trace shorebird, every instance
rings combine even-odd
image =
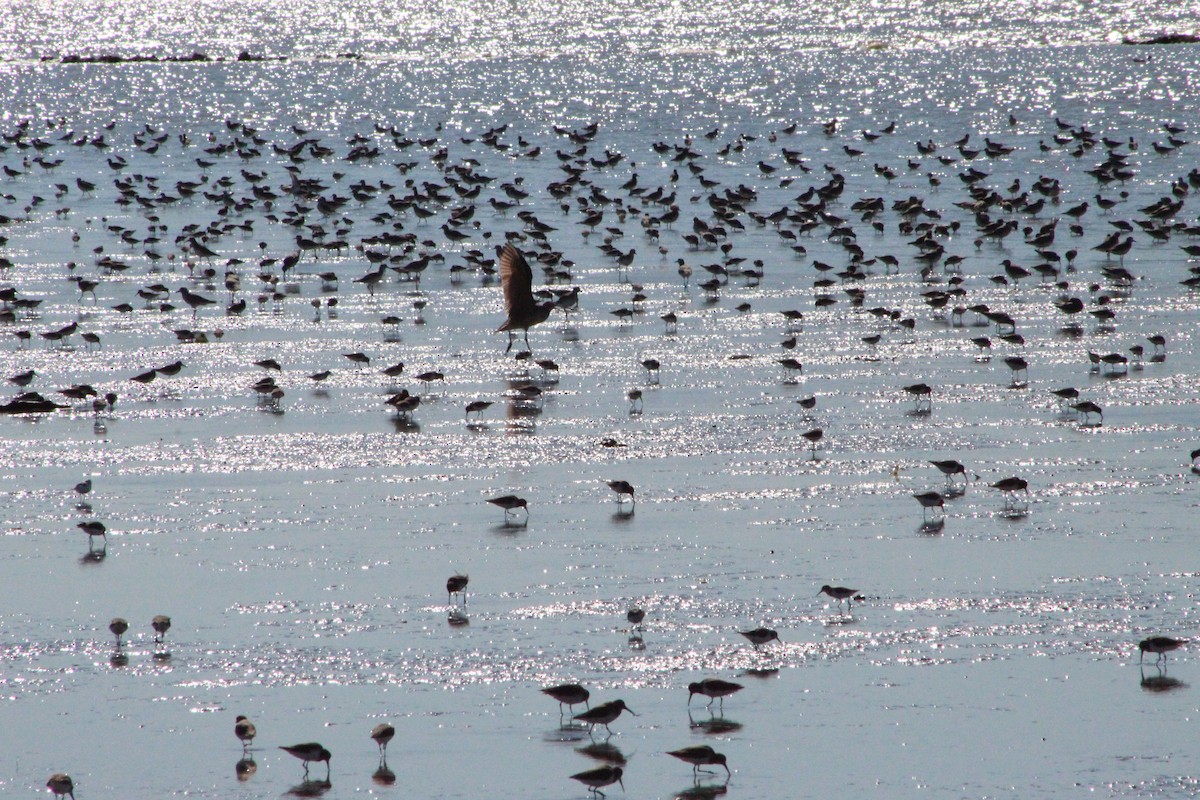
[[[216,301],[198,294],[191,292],[187,287],[182,287],[177,290],[181,295],[184,301],[193,311],[193,316],[196,316],[200,307],[214,304]]]
[[[757,649],[773,640],[776,641],[781,641],[776,631],[765,627],[762,627],[751,630],[738,632],[743,636]]]
[[[844,600],[847,604],[847,613],[849,610],[849,601],[856,598],[860,599],[858,590],[844,587],[834,587],[827,585],[823,585],[817,595],[825,594],[835,599],[839,606]]]
[[[1084,415],[1083,423],[1086,425],[1091,414],[1095,414],[1099,415],[1099,424],[1103,425],[1103,410],[1099,405],[1091,401],[1083,401],[1070,405],[1072,409]]]
[[[74,800],[73,787],[73,781],[71,777],[64,773],[54,773],[48,779],[46,785],[52,792],[56,798],[69,796]]]
[[[954,475],[963,475],[964,483],[968,482],[964,464],[956,460],[934,460],[929,462],[939,470],[946,478],[948,484],[954,483]]]
[[[1156,665],[1161,660],[1164,665],[1169,652],[1180,648],[1190,640],[1179,639],[1163,636],[1156,636],[1142,640],[1139,644],[1139,664],[1141,664],[1145,652],[1156,653]]]
[[[668,752],[667,754],[692,765],[694,775],[698,775],[701,766],[719,765],[726,769],[727,773],[731,776],[725,755],[716,752],[709,745],[696,745]],[[702,771],[711,772],[706,770]]]
[[[778,363],[784,368],[785,376],[785,382],[795,380],[792,374],[798,375],[802,374],[803,366],[801,362],[794,358],[790,358],[778,359]]]
[[[510,513],[519,508],[524,509],[526,516],[526,521],[528,521],[528,513],[527,501],[523,498],[518,497],[514,495],[499,496],[501,497],[490,498],[488,502],[504,509],[505,519],[506,524],[509,520]]]
[[[574,719],[589,725],[589,729],[597,725],[602,725],[612,734],[608,724],[617,719],[624,710],[636,716],[634,712],[626,706],[623,700],[618,699],[601,705],[573,717]]]
[[[624,790],[622,778],[623,772],[622,767],[609,765],[589,770],[572,775],[571,778],[580,782],[589,787],[590,792],[598,797],[606,797],[605,793],[601,791],[601,787],[608,786],[617,781]]]
[[[1029,496],[1028,484],[1026,480],[1018,477],[1009,477],[991,484],[989,488],[994,488],[999,490],[1005,494],[1005,509],[1010,507],[1016,492],[1023,491]]]
[[[166,634],[171,626],[171,620],[169,616],[165,615],[156,615],[152,620],[151,624],[155,633],[154,642],[157,644],[163,644]]]
[[[477,419],[481,419],[483,412],[491,406],[494,403],[490,401],[477,400],[469,403],[465,406],[466,416],[469,418],[472,413],[476,414]]]
[[[1028,363],[1024,358],[1013,356],[1003,358],[1005,365],[1010,369],[1012,378],[1012,386],[1018,386],[1022,385],[1018,381],[1018,374],[1024,371],[1026,383],[1028,382]]]
[[[660,363],[657,359],[649,358],[641,361],[641,365],[647,370],[647,383],[660,383]]]
[[[541,689],[542,693],[547,695],[559,702],[561,715],[564,703],[570,711],[574,705],[582,702],[590,709],[588,702],[591,692],[579,684],[563,684]]]
[[[695,682],[689,683],[688,688],[689,693],[688,706],[694,694],[701,694],[710,698],[707,706],[711,707],[713,700],[720,700],[719,707],[723,709],[723,698],[733,694],[745,687],[741,684],[714,678],[710,678]]]
[[[235,720],[234,733],[241,743],[244,751],[250,747],[257,733],[255,725],[244,715],[238,715]]]
[[[940,509],[943,516],[945,512],[943,495],[935,491],[921,493],[912,495],[921,505],[923,509],[923,518],[927,519],[928,509],[932,508],[936,508]]]
[[[802,434],[802,437],[808,441],[810,445],[811,458],[816,460],[816,449],[819,442],[823,439],[824,433],[822,429],[816,428]]]
[[[527,350],[531,350],[528,338],[528,328],[545,321],[555,307],[555,302],[536,303],[532,291],[532,272],[523,255],[512,244],[506,244],[500,254],[498,269],[502,285],[507,318],[496,332],[508,331],[508,345],[505,352],[509,352],[513,344],[513,331],[523,330]]]
[[[129,627],[128,623],[124,618],[116,617],[111,620],[109,624],[109,630],[116,636],[116,647],[118,651],[122,648],[122,637]]]
[[[924,411],[931,411],[932,405],[932,391],[931,387],[923,383],[920,383],[902,387],[903,391],[913,397],[915,402],[914,411],[919,413],[924,405]]]
[[[635,503],[635,489],[629,482],[622,480],[613,480],[611,481],[606,481],[607,486],[617,495],[617,499],[618,505],[622,504],[624,495],[628,495],[631,501],[631,505]]]
[[[461,593],[461,599],[465,605],[466,599],[466,590],[469,580],[469,576],[456,574],[447,579],[446,588],[448,595],[448,603],[450,603],[452,596]]]
[[[329,775],[331,753],[317,742],[311,742],[288,746],[279,747],[303,762],[304,774],[308,775],[309,763],[313,761],[324,761],[327,766],[327,780]]]
[[[90,478],[75,485],[74,490],[78,495],[83,496],[91,492],[93,486],[92,481]]]
[[[627,610],[626,615],[627,620],[635,630],[639,628],[645,617],[646,613],[644,609],[634,607]]]
[[[377,744],[379,748],[381,759],[386,758],[386,749],[388,744],[395,735],[395,727],[387,722],[377,724],[372,730],[370,736]]]

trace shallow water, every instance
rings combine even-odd
[[[441,9],[427,31],[412,10],[382,21],[349,4],[338,25],[314,26],[295,5],[267,23],[250,7],[229,12],[276,63],[69,65],[28,60],[74,52],[234,54],[245,46],[210,8],[183,22],[171,4],[113,35],[81,8],[61,27],[48,7],[19,8],[0,76],[7,134],[25,118],[59,166],[43,170],[14,141],[0,159],[19,175],[2,179],[7,286],[44,302],[4,327],[33,332],[32,345],[0,348],[3,376],[34,368],[43,394],[83,381],[120,395],[113,411],[81,406],[38,418],[0,417],[4,691],[2,784],[10,794],[38,791],[51,771],[71,772],[79,797],[353,795],[586,797],[569,775],[623,757],[624,796],[673,797],[697,786],[667,750],[705,742],[728,755],[732,780],[706,779],[692,796],[866,795],[1175,797],[1197,794],[1192,656],[1173,652],[1167,671],[1135,663],[1140,638],[1192,635],[1198,575],[1188,520],[1196,508],[1197,307],[1181,230],[1159,245],[1143,233],[1120,263],[1138,278],[1126,289],[1101,274],[1119,263],[1092,250],[1119,220],[1133,221],[1193,167],[1192,143],[1160,156],[1166,121],[1197,130],[1195,48],[1112,46],[1133,8],[1063,9],[1004,21],[936,3],[908,24],[887,9],[840,8],[839,39],[769,7],[716,6],[702,24],[686,4],[663,16],[635,7],[571,8],[509,47],[519,14],[484,21]],[[831,212],[849,220],[868,258],[896,254],[899,270],[868,264],[864,308],[900,309],[911,331],[852,307],[841,283],[816,291],[818,261],[844,270],[849,258],[824,225],[798,239],[808,253],[798,258],[776,230],[743,214],[729,255],[764,262],[760,284],[732,277],[713,300],[697,287],[723,255],[686,244],[694,216],[714,222],[697,176],[651,145],[688,137],[708,180],[756,188],[752,212],[770,214],[839,171],[848,187]],[[530,331],[534,356],[558,362],[557,377],[505,356],[500,285],[475,269],[455,281],[449,269],[525,227],[486,204],[519,175],[552,246],[566,255],[581,309]],[[356,244],[397,224],[439,254],[417,284],[389,281],[372,295],[353,281],[370,267],[354,247],[306,256],[261,305],[258,259],[291,253],[297,229],[268,219],[292,206],[284,148],[305,136],[332,150],[298,165],[343,198],[359,180],[393,187],[311,222]],[[1004,258],[1030,268],[1039,257],[1017,234],[980,245],[959,174],[974,165],[998,193],[1048,174],[1061,180],[1062,203],[1017,221],[1035,227],[1061,216],[1054,249],[1080,251],[1066,282],[1092,308],[1106,294],[1117,321],[1066,333],[1050,282],[997,286]],[[921,296],[954,276],[939,269],[925,282],[891,203],[915,195],[960,231],[942,241],[961,261],[966,300],[1011,313],[1026,345],[1005,344],[977,314],[936,316]],[[565,176],[554,153],[577,148],[551,126],[579,129],[596,120],[600,132],[581,159],[623,153],[616,167],[584,166],[596,191],[641,211],[618,221],[615,204],[603,206],[616,248],[638,252],[626,276],[583,230],[576,191],[565,213],[544,187]],[[374,219],[407,181],[445,183],[431,157],[440,146],[489,177],[464,243],[448,243],[439,228],[462,200],[429,205],[433,218]],[[540,686],[581,681],[599,702],[622,697],[639,716],[621,716],[607,740],[565,725]],[[148,210],[118,204],[114,176],[154,197],[201,178],[248,197],[251,172],[283,197],[225,213],[202,194]],[[1055,142],[1055,117],[1117,140],[1136,139],[1133,180],[1102,187],[1086,172],[1105,158],[1103,145],[1077,157]],[[971,480],[938,525],[925,525],[913,494],[945,487],[929,459],[961,459]],[[681,219],[651,241],[638,218],[667,210],[620,189],[636,172],[640,186],[676,193]],[[301,765],[275,747],[311,739],[333,751],[330,786],[301,782]],[[242,225],[208,241],[220,255],[187,268],[177,234],[214,220]],[[686,684],[708,675],[745,683],[717,717],[686,697]],[[194,317],[174,293],[169,312],[135,294],[153,282],[216,299]],[[1103,424],[1084,425],[1049,393],[1069,385],[1104,408]],[[1115,376],[1090,369],[1087,352],[1123,352],[1140,343],[1147,358]],[[238,780],[234,715],[255,720],[254,774]],[[449,626],[445,578],[469,573],[468,626]],[[967,133],[1015,147],[1005,158],[965,160],[951,143]],[[255,127],[260,155],[203,153],[235,138],[227,118]],[[251,389],[265,357],[280,361],[281,401],[262,403]],[[382,719],[396,724],[388,786],[368,731]],[[1188,7],[1139,10],[1137,33],[1173,29]],[[514,492],[529,500],[528,521],[509,526],[487,498]],[[102,340],[49,348],[39,335],[74,322]],[[381,401],[400,387],[423,395],[411,421],[397,420]],[[824,584],[858,586],[865,597],[848,615],[817,591]],[[129,618],[128,664],[113,665],[109,618]],[[1012,475],[1030,482],[1014,513],[988,484]],[[239,272],[246,313],[226,316],[225,270]],[[878,234],[850,206],[867,196],[886,200]],[[110,542],[97,558],[76,523],[104,520]],[[155,658],[149,619],[169,613],[168,658]],[[774,627],[783,642],[754,651],[737,631]],[[902,385],[934,386],[932,411],[917,414]],[[620,477],[637,487],[636,505],[619,505],[603,481]],[[142,386],[128,378],[178,359],[184,370]],[[381,149],[378,159],[346,161],[355,133]],[[746,16],[718,47],[706,20]],[[647,295],[627,324],[609,312],[631,305],[632,281]],[[1015,385],[1003,357],[1028,359],[1028,384]],[[400,148],[376,125],[437,142]],[[1092,200],[1076,237],[1063,210]],[[482,132],[507,123],[502,151],[479,142]],[[475,398],[496,403],[473,425],[462,411]],[[1054,47],[1001,46],[1051,30]],[[955,163],[919,156],[913,143],[930,140]],[[645,632],[633,637],[624,611],[646,608]],[[95,295],[82,296],[67,274],[100,279]],[[514,397],[527,382],[544,390],[540,407]],[[783,164],[782,149],[800,150],[809,174]],[[181,327],[205,332],[209,344],[178,343]],[[982,334],[997,340],[987,361],[969,340]],[[93,477],[87,512],[70,487]],[[102,252],[129,264],[119,273],[97,268]],[[447,377],[426,387],[410,377],[432,368]],[[652,22],[667,32],[650,47],[639,32]],[[395,44],[397,30],[426,30],[417,43]],[[804,362],[797,378],[776,363],[787,355]],[[814,458],[802,432],[825,430]],[[1095,193],[1122,201],[1107,213],[1095,207]],[[1195,224],[1190,194],[1174,220]],[[803,326],[788,330],[786,309],[802,310]],[[69,142],[103,135],[109,150]],[[153,152],[144,125],[168,136]],[[675,260],[695,269],[685,289]],[[896,133],[863,141],[894,119]],[[1145,337],[1166,336],[1161,359]],[[400,379],[378,371],[403,360]],[[639,362],[662,362],[655,380]]]

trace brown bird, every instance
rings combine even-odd
[[[235,720],[235,726],[234,731],[236,736],[242,744],[244,750],[248,749],[252,743],[256,735],[256,727],[248,718],[243,715],[238,715]]]
[[[523,255],[512,244],[507,244],[501,252],[499,262],[499,272],[505,301],[506,321],[496,330],[508,332],[508,345],[505,352],[510,352],[513,342],[513,331],[523,330],[526,349],[531,350],[528,338],[528,328],[545,321],[555,307],[555,302],[536,303],[532,291],[532,271]]]
[[[47,781],[46,785],[52,792],[56,798],[69,796],[74,800],[73,789],[73,781],[70,776],[64,773],[56,773],[51,775]]]
[[[387,745],[395,734],[395,729],[393,725],[385,722],[375,726],[369,736],[376,742],[379,747],[381,758],[385,758]]]

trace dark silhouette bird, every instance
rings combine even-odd
[[[519,508],[524,510],[526,515],[526,521],[528,518],[528,510],[527,501],[523,498],[518,497],[514,495],[505,495],[500,497],[490,498],[488,502],[504,509],[505,515],[505,522],[508,522],[510,514]]]
[[[161,645],[164,641],[165,637],[171,626],[171,620],[169,616],[165,615],[156,615],[151,622],[152,627],[155,632],[154,642]]]
[[[538,303],[534,300],[532,289],[532,272],[523,255],[512,244],[507,244],[500,253],[499,264],[499,272],[505,301],[506,319],[496,332],[508,332],[508,345],[505,352],[509,352],[513,344],[513,331],[523,330],[526,349],[531,350],[528,338],[528,328],[545,321],[555,307],[555,302]]]
[[[1156,653],[1156,665],[1160,660],[1165,664],[1167,653],[1180,648],[1190,640],[1179,639],[1163,636],[1155,636],[1142,640],[1139,644],[1139,664],[1141,664],[1146,652]]]
[[[726,756],[713,750],[712,746],[704,745],[695,745],[672,751],[667,754],[692,765],[694,774],[698,775],[701,766],[719,765],[726,769],[727,773],[731,776],[727,763]],[[702,771],[709,772],[707,769]]]
[[[745,631],[739,631],[740,635],[744,636],[756,649],[772,641],[781,641],[776,631],[765,627],[762,627],[751,630]]]
[[[46,785],[52,792],[56,798],[68,796],[74,800],[73,787],[73,781],[71,777],[64,773],[54,773],[48,779]]]
[[[568,710],[580,702],[587,705],[591,692],[579,684],[562,684],[541,689],[542,693],[547,695],[559,702],[561,715],[563,705],[568,706]]]
[[[991,484],[989,487],[997,489],[1004,493],[1005,497],[1005,508],[1008,509],[1012,503],[1016,493],[1022,491],[1029,495],[1028,484],[1026,480],[1018,477],[1009,477]]]
[[[601,724],[611,733],[609,723],[617,719],[623,711],[628,711],[631,715],[638,716],[626,706],[623,700],[618,699],[601,705],[573,717],[573,719],[588,724],[590,728]]]
[[[956,460],[936,460],[928,462],[933,465],[946,477],[947,483],[953,483],[955,475],[963,475],[964,484],[967,480],[965,468],[963,464]]]
[[[626,615],[626,620],[637,630],[645,618],[646,613],[644,609],[636,607],[634,607],[627,610]]]
[[[913,495],[923,508],[923,518],[927,519],[928,509],[933,508],[938,508],[944,516],[945,511],[943,495],[935,491],[931,491]]]
[[[327,766],[327,779],[329,774],[331,753],[317,742],[310,742],[289,746],[283,746],[279,747],[303,762],[304,774],[308,775],[309,763],[313,761],[324,761]]]
[[[624,496],[628,495],[632,504],[635,504],[635,489],[629,482],[622,480],[605,481],[607,485],[617,496],[618,505],[622,503]]]
[[[469,576],[456,574],[447,579],[446,585],[446,589],[448,593],[448,604],[454,595],[461,594],[461,598],[464,603],[466,602],[466,594],[465,590],[469,582]]]
[[[848,611],[849,601],[853,599],[860,599],[858,590],[844,587],[835,587],[828,585],[823,585],[817,594],[825,594],[836,600],[839,606],[846,601]]]
[[[111,619],[109,626],[109,630],[116,636],[116,647],[118,651],[122,648],[122,636],[127,631],[129,626],[127,621],[122,618],[119,617]]]
[[[742,684],[714,678],[710,678],[688,684],[689,695],[688,701],[689,707],[692,698],[696,693],[710,698],[709,708],[714,700],[719,700],[723,709],[723,697],[731,695],[744,688]]]

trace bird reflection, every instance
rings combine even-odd
[[[645,644],[643,636],[640,632],[632,632],[628,638],[628,644],[631,649],[636,651],[645,650]]]
[[[723,783],[714,785],[699,785],[698,783],[677,792],[672,796],[677,800],[703,800],[710,798],[721,796],[726,794],[728,790],[728,778]]]
[[[469,618],[464,609],[456,607],[448,612],[448,623],[452,626],[456,627],[469,625]]]
[[[257,770],[257,764],[251,757],[243,757],[235,763],[235,773],[238,780],[243,782],[248,780],[253,777]]]
[[[598,761],[619,766],[626,765],[627,757],[614,745],[608,742],[594,742],[575,750],[580,754]]]
[[[92,548],[90,545],[88,552],[81,556],[79,560],[81,565],[91,565],[98,564],[104,561],[107,555],[106,546],[102,544],[98,549]]]
[[[398,433],[420,433],[421,429],[420,425],[408,416],[398,415],[390,418],[395,431]]]
[[[333,787],[329,779],[322,780],[305,780],[287,790],[286,795],[301,797],[320,797]]]
[[[932,535],[941,533],[945,526],[945,517],[926,521],[918,526],[917,532],[921,534]]]
[[[381,786],[390,786],[394,784],[397,778],[395,772],[390,769],[387,764],[385,759],[381,759],[377,769],[372,774],[371,778],[374,783]]]
[[[1187,684],[1180,680],[1167,676],[1164,668],[1158,668],[1148,677],[1143,667],[1140,671],[1140,685],[1143,690],[1150,692],[1164,692],[1181,688],[1187,688]]]
[[[117,651],[112,654],[109,660],[110,665],[114,667],[124,667],[128,665],[129,661],[128,655],[121,651]]]
[[[726,718],[722,715],[715,714],[710,709],[708,719],[695,720],[693,713],[689,710],[688,714],[689,720],[689,725],[692,730],[697,730],[709,735],[715,735],[736,732],[744,726],[740,723]]]

